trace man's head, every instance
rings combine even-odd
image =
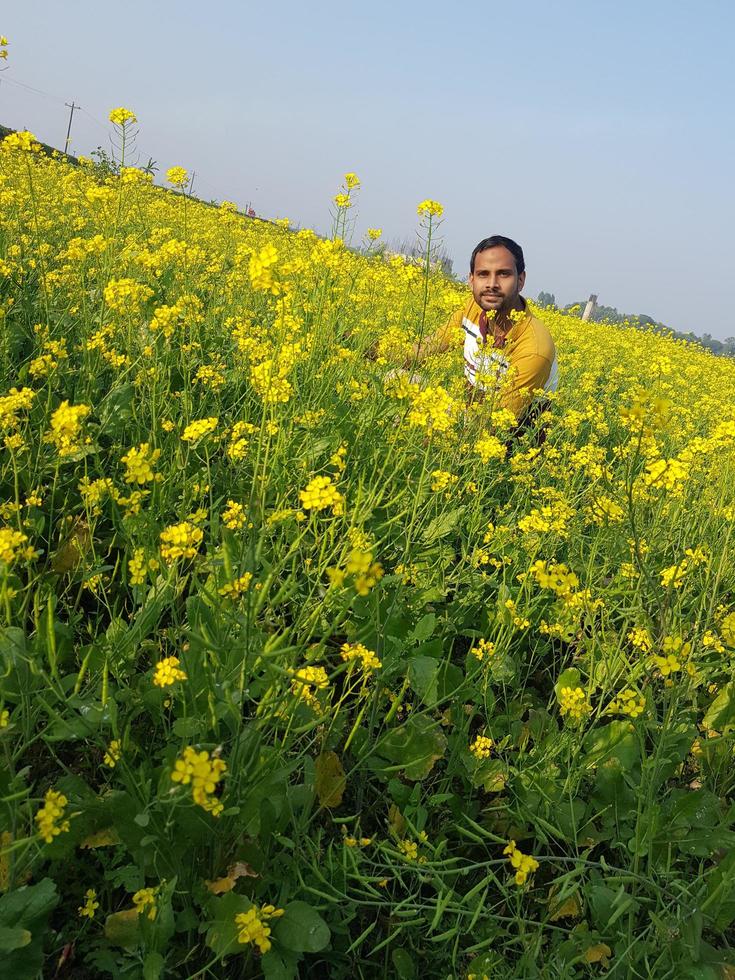
[[[485,312],[493,311],[497,314],[505,314],[521,305],[519,297],[526,278],[523,252],[520,246],[513,240],[496,234],[481,241],[473,251],[470,262],[470,272],[469,281],[475,301]]]

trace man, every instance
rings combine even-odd
[[[494,407],[508,408],[518,420],[517,435],[531,427],[539,416],[549,405],[548,399],[533,393],[538,391],[551,392],[556,391],[558,374],[554,343],[545,325],[531,313],[521,293],[526,277],[523,251],[515,241],[497,234],[480,242],[471,255],[469,281],[473,298],[432,336],[416,345],[415,360],[448,350],[462,335],[464,347],[464,368],[470,395],[474,399],[492,398]]]

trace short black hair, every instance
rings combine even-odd
[[[474,273],[475,260],[477,255],[481,252],[494,247],[501,246],[505,247],[514,257],[518,276],[525,271],[525,262],[522,248],[513,240],[507,237],[500,235],[494,235],[482,240],[475,248],[472,253],[470,261],[470,272]]]

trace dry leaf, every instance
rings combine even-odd
[[[612,954],[611,948],[606,943],[598,943],[588,948],[584,955],[586,963],[601,963],[602,967],[607,967],[609,959]]]
[[[109,827],[90,834],[81,842],[80,847],[84,849],[95,849],[100,847],[117,845],[121,843],[117,830],[113,827]]]
[[[205,881],[206,888],[213,894],[218,895],[231,891],[233,889],[236,882],[240,877],[259,877],[258,873],[253,870],[250,865],[245,862],[237,862],[229,868],[226,876],[210,881]]]
[[[391,804],[388,815],[388,823],[390,831],[397,837],[401,838],[404,836],[407,824],[402,814],[399,809],[395,804]]]
[[[319,755],[315,761],[315,785],[320,804],[324,807],[330,808],[339,806],[342,801],[346,784],[345,773],[339,758],[335,752],[329,751]]]
[[[550,900],[550,910],[549,921],[554,922],[560,919],[577,917],[581,914],[582,908],[580,900],[576,893],[561,901]]]

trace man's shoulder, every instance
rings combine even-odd
[[[528,309],[522,334],[519,338],[519,346],[523,346],[528,353],[534,353],[538,356],[543,357],[553,362],[556,353],[554,341],[545,322]]]

